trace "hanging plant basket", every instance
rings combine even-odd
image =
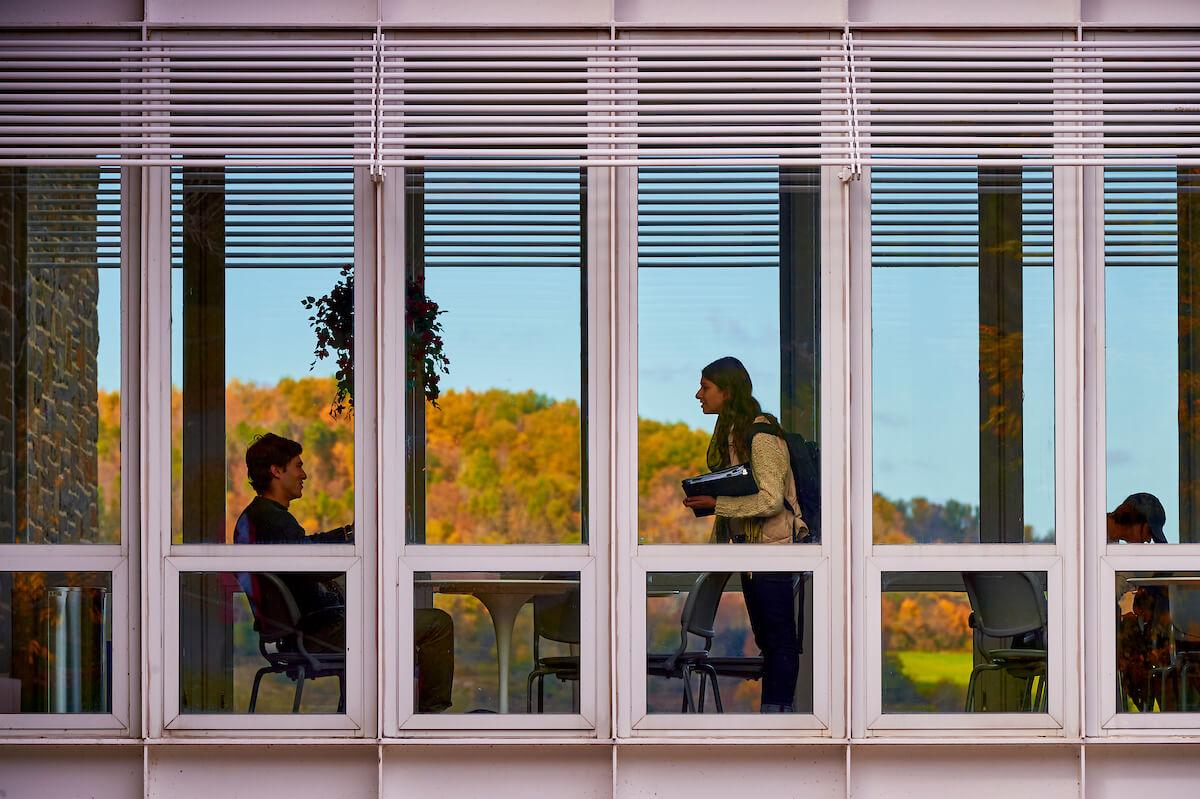
[[[302,300],[303,307],[313,312],[308,321],[317,335],[311,371],[321,359],[336,358],[336,393],[330,413],[334,418],[353,413],[354,401],[354,282],[353,267],[348,265],[340,271],[340,278],[328,294],[318,297],[309,296]],[[425,294],[423,280],[417,279],[408,281],[406,299],[406,333],[408,350],[407,383],[409,391],[415,391],[419,385],[426,400],[435,408],[439,408],[440,376],[449,373],[449,360],[445,354],[441,322],[437,318],[446,312]]]
[[[310,371],[315,368],[317,362],[331,357],[336,358],[337,369],[335,373],[336,391],[330,414],[334,418],[353,413],[354,401],[354,277],[352,264],[341,268],[340,278],[328,294],[318,297],[309,296],[302,300],[303,306],[314,313],[308,320],[316,334],[315,357],[310,367]]]
[[[407,385],[410,392],[420,386],[427,401],[435,408],[439,409],[440,377],[449,373],[449,361],[444,351],[443,328],[438,317],[445,313],[425,292],[423,277],[408,280],[406,299],[406,331],[408,358],[407,371]]]

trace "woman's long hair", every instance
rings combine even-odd
[[[764,416],[774,431],[781,435],[783,431],[775,417],[763,413],[760,403],[753,395],[752,379],[744,366],[737,358],[725,356],[703,367],[702,376],[727,393],[728,397],[719,414],[707,452],[707,464],[711,472],[731,466],[729,448],[731,439],[736,453],[741,462],[748,462],[750,458],[747,436],[750,427],[758,416]]]

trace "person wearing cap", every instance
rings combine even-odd
[[[1164,508],[1160,500],[1151,493],[1139,492],[1128,496],[1117,508],[1107,514],[1107,543],[1123,542],[1134,543],[1167,543],[1164,531],[1166,516]]]
[[[1168,649],[1170,617],[1169,601],[1166,590],[1163,586],[1131,586],[1119,575],[1117,587],[1118,606],[1117,665],[1124,694],[1141,711],[1151,711],[1156,703],[1161,710],[1174,706],[1174,692],[1169,690],[1162,696],[1160,681],[1151,678],[1155,669],[1168,665],[1170,658]],[[1106,516],[1106,539],[1108,543],[1168,543],[1164,531],[1166,516],[1162,502],[1154,495],[1144,491],[1130,495]],[[1127,603],[1130,612],[1121,614],[1121,605]]]

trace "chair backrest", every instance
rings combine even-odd
[[[260,637],[263,641],[277,641],[297,632],[300,615],[298,606],[290,590],[278,574],[268,572],[243,573],[239,580],[246,592]]]
[[[685,640],[687,632],[705,638],[710,646],[715,633],[715,617],[725,587],[731,577],[730,573],[725,572],[701,573],[691,588],[681,615],[681,627]]]
[[[1169,605],[1173,640],[1192,644],[1200,643],[1200,585],[1188,585],[1170,584],[1168,588]]]
[[[975,615],[975,626],[982,634],[998,638],[1014,636],[1046,628],[1048,616],[1047,605],[1044,591],[1033,576],[1024,572],[964,572],[963,577],[971,607]]]
[[[574,588],[562,594],[537,596],[533,602],[534,625],[535,639],[541,638],[566,644],[579,644],[581,640],[580,631],[580,588]]]
[[[705,641],[705,651],[710,650],[715,633],[714,628],[716,614],[724,588],[731,577],[731,573],[700,573],[689,592],[680,616],[680,642],[676,650],[666,659],[665,668],[669,671],[673,669],[678,659],[688,648],[690,633],[703,637]]]

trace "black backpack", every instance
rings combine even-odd
[[[821,539],[821,505],[820,450],[816,442],[807,441],[801,433],[790,433],[785,431],[781,436],[787,445],[797,498],[800,506],[800,514],[809,529],[807,535],[795,543],[819,543]],[[751,426],[747,435],[747,451],[751,451],[751,440],[756,433],[763,432],[774,435],[780,435],[767,423],[756,423]]]

